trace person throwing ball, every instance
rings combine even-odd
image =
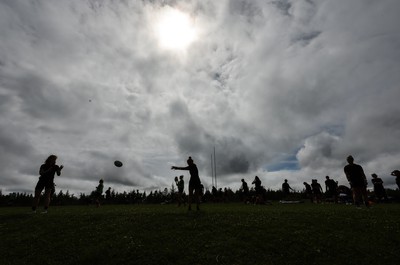
[[[191,210],[191,204],[193,196],[193,192],[195,197],[196,202],[196,206],[197,210],[201,210],[199,208],[201,189],[201,183],[198,172],[198,168],[190,156],[187,161],[188,166],[186,167],[182,167],[172,166],[171,169],[174,170],[189,170],[190,175],[189,186],[188,208],[188,210]]]

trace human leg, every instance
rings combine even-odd
[[[361,190],[362,197],[365,205],[368,207],[370,206],[368,196],[366,187],[363,187]]]
[[[47,189],[45,189],[44,199],[45,198],[44,205],[44,209],[46,212],[48,208],[50,203],[51,195],[51,190]]]
[[[189,185],[189,189],[188,202],[188,210],[191,210],[191,205],[193,194],[194,189],[193,186]]]
[[[196,188],[195,190],[195,194],[194,197],[195,195],[196,205],[196,209],[199,210],[200,210],[199,206],[200,202],[200,188]]]
[[[43,182],[39,178],[39,180],[35,188],[35,192],[34,197],[32,204],[32,210],[35,211],[38,206],[40,200],[40,196],[45,186]]]
[[[36,211],[37,207],[39,203],[40,197],[42,190],[37,189],[36,191],[35,189],[35,193],[32,205],[32,210],[35,211]]]
[[[360,202],[362,199],[361,192],[361,188],[359,187],[354,187],[352,188],[353,194],[353,198],[354,206],[355,204],[358,208],[360,206]]]

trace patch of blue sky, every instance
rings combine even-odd
[[[296,155],[292,155],[287,157],[279,161],[276,161],[276,162],[265,166],[265,169],[269,172],[273,172],[285,170],[299,170],[300,168]]]

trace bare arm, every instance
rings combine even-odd
[[[189,167],[180,167],[172,166],[171,169],[174,170],[189,170]]]

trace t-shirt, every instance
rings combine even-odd
[[[336,182],[332,179],[329,179],[325,181],[325,183],[329,191],[334,192],[332,191],[336,191],[337,187],[337,186]]]
[[[248,186],[246,182],[243,182],[242,184],[242,188],[245,193],[248,193],[249,191],[249,190]]]
[[[315,182],[316,183],[312,183],[311,186],[314,194],[321,194],[322,187],[321,186],[319,183]]]
[[[366,178],[363,169],[360,165],[354,164],[349,164],[344,167],[344,171],[348,180],[352,186],[353,187],[366,187]]]
[[[103,192],[104,185],[102,183],[98,183],[100,184],[96,187],[96,193],[100,194],[100,196]]]
[[[183,192],[184,188],[184,180],[182,179],[180,179],[177,183],[178,190],[181,192]]]
[[[285,183],[282,184],[282,191],[285,193],[289,193],[289,188],[290,188],[289,184],[285,182]]]
[[[60,168],[58,165],[54,165],[42,164],[39,171],[40,177],[40,179],[46,181],[53,182],[54,180],[55,173],[57,173],[57,175],[60,175]]]
[[[374,188],[378,188],[378,189],[383,187],[383,182],[381,178],[374,178],[373,177],[372,182],[374,186]]]

